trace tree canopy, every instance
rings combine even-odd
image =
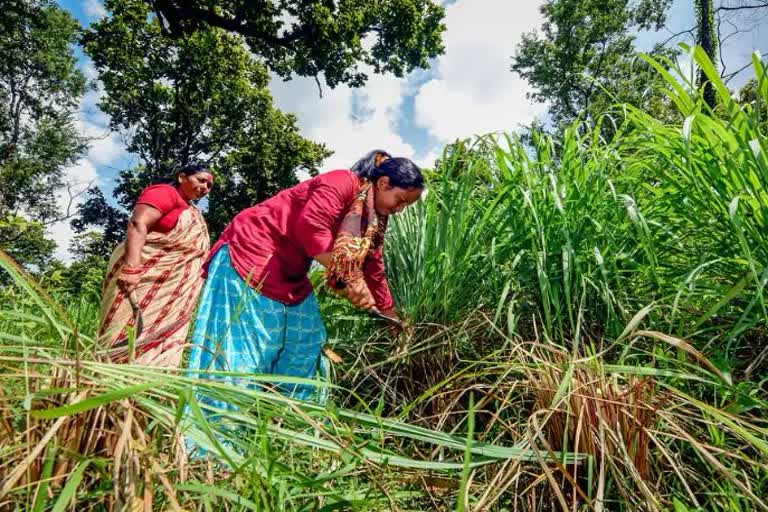
[[[525,34],[513,58],[511,69],[530,82],[534,89],[530,99],[549,103],[554,122],[567,122],[579,116],[595,117],[616,102],[625,102],[641,106],[655,114],[662,114],[666,107],[666,100],[653,85],[661,80],[657,72],[640,59],[633,43],[632,30],[657,30],[663,26],[670,0],[546,0],[541,8],[545,21],[540,31]],[[653,53],[671,56],[675,51],[659,47]]]
[[[139,167],[121,171],[115,194],[120,204],[129,210],[141,188],[154,181],[173,176],[178,168],[192,162],[208,164],[214,169],[215,183],[209,199],[209,222],[214,235],[238,212],[297,182],[296,171],[302,169],[312,174],[329,153],[324,146],[307,140],[299,134],[295,116],[283,113],[274,107],[268,88],[268,71],[245,46],[242,36],[229,34],[218,28],[204,27],[179,37],[167,34],[147,4],[140,0],[110,0],[105,4],[112,14],[95,24],[83,39],[86,53],[92,58],[105,92],[99,106],[110,118],[110,127],[124,134],[128,150],[139,157]],[[103,224],[106,218],[98,215],[100,198],[93,196],[81,211],[97,213],[80,221],[81,230],[90,222]]]
[[[254,0],[144,0],[154,8],[163,30],[178,39],[198,30],[216,27],[242,35],[253,53],[259,56],[267,67],[282,77],[299,76],[317,77],[322,75],[331,88],[342,82],[354,86],[362,86],[369,76],[360,68],[361,64],[371,66],[376,73],[391,73],[400,76],[415,69],[428,68],[430,59],[444,52],[442,41],[444,9],[434,0],[345,0],[334,2],[323,0],[282,0],[276,1]]]
[[[86,80],[75,64],[74,46],[80,33],[80,26],[67,12],[47,1],[33,0],[9,0],[3,3],[3,11],[0,19],[0,138],[0,246],[12,253],[22,262],[39,265],[49,257],[56,245],[45,239],[44,225],[50,224],[64,214],[57,200],[57,193],[63,191],[65,184],[64,169],[78,160],[85,152],[86,144],[77,127],[76,114],[80,99],[86,88]]]

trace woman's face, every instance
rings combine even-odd
[[[179,189],[182,195],[188,200],[199,200],[208,194],[212,186],[213,180],[212,174],[208,172],[198,172],[188,176],[183,173],[178,173]]]
[[[420,188],[402,188],[390,185],[389,177],[385,176],[378,179],[375,186],[374,203],[375,209],[378,214],[383,216],[396,214],[415,202],[420,198],[422,191]]]

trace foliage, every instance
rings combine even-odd
[[[717,94],[717,108],[714,112],[703,97],[689,95],[695,84],[678,85],[670,75],[668,94],[685,117],[682,127],[665,125],[651,118],[640,109],[630,108],[632,124],[645,127],[645,133],[631,135],[626,142],[626,154],[635,155],[629,167],[631,175],[652,178],[657,186],[637,188],[648,217],[657,219],[650,227],[651,236],[657,238],[658,260],[667,273],[672,272],[679,287],[675,302],[698,295],[701,302],[696,308],[699,317],[683,331],[686,336],[705,326],[707,320],[713,319],[731,329],[722,335],[730,349],[737,336],[765,321],[765,274],[768,267],[768,244],[765,213],[766,203],[765,188],[768,181],[768,166],[765,127],[760,105],[768,101],[765,66],[755,55],[753,62],[757,82],[761,85],[754,104],[739,104],[718,75],[716,68],[699,46],[691,52]],[[689,252],[693,246],[697,249],[686,260],[680,261],[681,251]],[[651,61],[660,71],[662,64]]]
[[[488,155],[491,146],[481,141],[475,145],[459,142],[447,148],[436,167],[436,177],[430,181],[426,198],[397,216],[391,224],[385,247],[385,255],[389,279],[399,307],[407,316],[422,321],[449,323],[473,308],[493,302],[503,284],[499,278],[510,270],[509,245],[503,242],[497,246],[493,242],[505,229],[506,219],[500,199],[505,193],[496,190],[497,183],[484,156]],[[466,293],[469,288],[476,290],[474,294]]]
[[[0,426],[9,434],[0,438],[0,451],[6,460],[23,458],[18,465],[0,465],[3,481],[0,496],[23,500],[31,486],[17,484],[69,473],[68,485],[56,480],[43,484],[52,488],[53,502],[65,504],[75,496],[68,486],[87,485],[95,502],[112,486],[116,503],[136,501],[141,485],[151,496],[155,482],[163,486],[168,502],[178,505],[175,493],[188,491],[190,503],[203,499],[205,468],[193,464],[192,478],[186,482],[184,465],[172,471],[182,481],[172,485],[159,466],[173,466],[173,442],[179,432],[222,457],[234,472],[237,494],[225,492],[223,497],[237,501],[261,500],[288,509],[317,499],[311,492],[328,480],[375,478],[382,471],[415,470],[456,471],[464,466],[457,460],[429,461],[400,454],[392,438],[417,442],[460,454],[465,450],[478,457],[474,467],[504,459],[534,460],[533,452],[526,447],[464,442],[460,437],[371,415],[363,403],[359,411],[299,402],[250,386],[232,386],[136,366],[104,364],[92,337],[79,329],[78,323],[91,324],[94,310],[83,316],[77,307],[74,318],[45,293],[4,254],[0,252],[0,267],[13,277],[26,301],[0,309],[0,340],[12,342],[4,345],[4,363],[13,366],[34,352],[39,375],[25,374],[24,387],[31,400],[19,402],[16,396],[0,397]],[[216,396],[242,408],[224,422],[210,423],[200,414],[200,405],[190,393],[193,383],[197,393]],[[324,501],[365,505],[374,485],[372,481],[361,488],[337,487],[316,496]],[[105,467],[114,480],[105,482],[97,469],[82,479],[84,463]],[[4,372],[3,388],[13,392],[19,382]],[[41,410],[35,396],[58,406],[49,411]],[[28,435],[16,436],[18,422],[26,422]],[[271,382],[273,377],[254,375],[253,384]],[[34,410],[23,419],[14,414],[20,407]],[[25,308],[32,303],[43,315],[28,315]],[[96,423],[106,427],[91,433],[85,426]],[[35,501],[47,502],[46,491],[36,493]],[[20,326],[24,335],[13,334]],[[167,434],[171,444],[161,441]],[[386,499],[382,494],[373,503]],[[234,431],[226,423],[238,425]]]
[[[74,47],[80,32],[80,26],[66,11],[45,0],[12,0],[4,2],[0,21],[0,169],[0,246],[14,253],[22,262],[38,265],[49,259],[54,246],[45,237],[40,223],[50,223],[62,214],[55,197],[65,186],[63,170],[77,160],[85,151],[85,144],[76,127],[76,113],[80,98],[85,90],[85,78],[77,68]]]
[[[247,374],[251,387],[194,379],[181,372],[106,363],[93,338],[98,313],[93,300],[54,301],[0,252],[0,265],[16,284],[0,304],[0,430],[0,500],[29,508],[101,507],[202,508],[318,510],[638,510],[761,510],[768,510],[768,451],[764,293],[768,251],[764,211],[768,164],[761,104],[768,100],[768,69],[756,58],[754,98],[748,105],[735,102],[701,48],[692,52],[720,97],[714,113],[694,86],[666,72],[671,63],[647,60],[665,79],[667,96],[686,121],[672,124],[631,106],[610,140],[602,139],[600,123],[575,122],[556,137],[532,131],[525,143],[513,137],[484,137],[446,149],[422,202],[393,219],[385,248],[389,274],[399,306],[413,319],[413,333],[392,340],[385,329],[318,293],[342,363],[332,367],[333,382],[319,381],[331,397],[327,405],[293,401],[268,390],[273,381],[298,382],[296,378]],[[177,457],[182,434],[217,455],[216,465]],[[192,391],[234,403],[239,410],[218,411],[214,422]]]
[[[768,106],[762,99],[760,94],[759,85],[756,79],[752,78],[745,82],[738,92],[737,96],[739,104],[749,107],[753,113],[756,122],[761,125],[761,133],[768,133]]]
[[[29,221],[19,216],[10,216],[0,219],[0,233],[3,238],[2,247],[20,263],[27,267],[32,266],[40,269],[45,268],[50,261],[52,254],[56,247],[56,243],[46,237],[45,228],[41,223]]]
[[[437,170],[440,176],[421,205],[395,219],[386,248],[388,266],[399,304],[412,318],[447,322],[482,304],[498,318],[506,311],[509,321],[530,324],[529,317],[552,339],[582,336],[617,336],[634,311],[657,300],[669,305],[668,327],[684,338],[701,334],[712,344],[722,336],[729,342],[724,348],[733,357],[737,335],[764,325],[763,300],[766,243],[763,214],[765,174],[762,147],[765,127],[760,106],[768,99],[762,86],[751,104],[736,103],[708,59],[696,49],[696,58],[718,92],[721,105],[715,113],[695,94],[695,84],[680,84],[678,75],[665,71],[671,63],[647,60],[667,82],[666,94],[686,120],[683,126],[656,119],[642,109],[625,105],[625,123],[617,127],[613,140],[603,141],[599,119],[595,128],[577,123],[555,137],[535,132],[527,143],[515,138],[478,140],[469,150],[447,150]],[[757,82],[763,84],[765,70],[759,60],[755,60]]]
[[[204,162],[214,166],[216,181],[209,199],[211,229],[216,234],[235,213],[296,182],[296,170],[303,169],[312,172],[329,153],[324,146],[308,141],[299,135],[295,117],[275,110],[267,86],[267,70],[244,48],[242,38],[226,34],[220,29],[202,29],[182,38],[173,38],[163,32],[159,23],[145,3],[139,0],[113,0],[105,3],[112,15],[94,24],[84,38],[84,48],[92,58],[106,93],[98,106],[111,118],[110,127],[126,134],[128,150],[138,155],[141,161],[139,168],[121,171],[116,196],[123,207],[131,208],[139,191],[150,182],[173,177],[175,169],[191,162]]]
[[[99,226],[99,236],[88,240],[87,247],[80,247],[78,256],[82,258],[92,256],[108,259],[116,245],[123,241],[128,220],[128,216],[124,211],[109,204],[99,188],[92,187],[86,193],[86,199],[77,205],[77,215],[71,222],[72,229],[80,235],[86,235],[90,226]],[[73,243],[78,243],[76,239]]]
[[[550,112],[555,123],[566,125],[577,117],[595,120],[615,103],[627,103],[645,108],[653,117],[662,118],[669,114],[669,108],[655,86],[661,83],[659,75],[641,59],[633,44],[632,30],[646,29],[660,29],[664,23],[670,0],[587,0],[547,0],[540,9],[545,20],[540,32],[525,34],[513,57],[512,71],[526,79],[535,90],[530,96],[533,100],[548,103]],[[655,51],[660,55],[674,55],[674,51],[660,48]]]
[[[221,502],[256,510],[304,510],[324,507],[363,510],[458,508],[520,507],[532,502],[540,506],[570,508],[570,503],[617,510],[632,510],[632,496],[642,496],[650,510],[662,510],[674,500],[685,506],[718,508],[733,502],[742,510],[766,508],[765,430],[754,416],[768,406],[763,392],[738,389],[686,342],[637,327],[646,320],[649,308],[634,317],[615,346],[625,350],[614,364],[603,360],[611,346],[590,348],[598,353],[581,355],[551,344],[495,334],[494,349],[478,360],[460,360],[448,377],[411,401],[389,401],[397,371],[412,364],[422,348],[415,344],[409,350],[366,367],[348,367],[355,386],[355,375],[377,376],[367,382],[366,391],[379,390],[395,414],[387,417],[341,387],[330,389],[345,405],[296,402],[263,389],[191,379],[180,374],[140,366],[104,364],[92,345],[95,310],[82,303],[66,312],[2,256],[0,265],[15,278],[20,292],[15,303],[5,302],[0,309],[0,334],[4,356],[0,364],[12,371],[1,372],[0,425],[7,435],[0,437],[2,496],[6,504],[62,508],[74,502],[83,507],[199,508]],[[224,463],[213,474],[208,464],[176,457],[181,433],[212,452]],[[221,411],[215,424],[204,416],[190,389],[237,404],[239,411]],[[485,326],[449,329],[444,339],[484,336]],[[699,388],[704,396],[723,396],[716,405],[690,394]],[[275,376],[251,375],[253,384],[275,381]],[[680,348],[689,358],[675,357],[665,346]],[[647,344],[655,338],[663,345]]]
[[[49,292],[54,292],[64,300],[73,300],[84,299],[96,302],[100,301],[100,291],[108,263],[109,253],[104,253],[103,235],[99,232],[91,231],[75,235],[70,245],[70,250],[72,261],[67,264],[56,261],[45,268],[45,272],[40,277],[42,283]]]
[[[441,39],[445,27],[442,23],[445,9],[433,0],[349,0],[341,2],[314,0],[304,1],[299,4],[287,2],[213,1],[144,0],[152,7],[168,32],[177,37],[209,27],[217,27],[243,35],[249,47],[272,71],[285,78],[294,75],[316,77],[323,76],[330,88],[344,82],[353,86],[362,86],[369,76],[359,68],[361,64],[369,66],[377,73],[392,73],[399,77],[416,69],[427,69],[430,61],[444,51]]]

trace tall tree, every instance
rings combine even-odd
[[[715,31],[714,12],[712,0],[695,0],[697,16],[697,43],[704,51],[717,68],[717,36]],[[704,88],[703,93],[703,97],[706,103],[711,107],[715,107],[716,95],[714,88],[709,82],[704,72],[699,70],[697,82],[699,86]]]
[[[76,235],[71,241],[69,249],[72,261],[66,264],[56,260],[46,267],[44,272],[39,275],[41,282],[47,290],[55,292],[59,295],[66,294],[72,298],[81,299],[90,299],[98,305],[101,287],[108,264],[108,258],[102,254],[101,247],[103,242],[101,233],[93,231]]]
[[[46,0],[5,0],[0,15],[0,247],[12,253],[23,263],[43,265],[56,246],[46,239],[43,227],[64,215],[57,203],[57,193],[65,188],[63,169],[81,157],[86,148],[85,141],[80,135],[75,122],[78,105],[86,86],[86,80],[76,66],[74,47],[80,32],[79,24],[65,11]]]
[[[20,216],[11,216],[0,217],[0,234],[4,239],[0,244],[0,248],[6,252],[19,263],[30,269],[39,270],[46,268],[51,263],[53,253],[56,248],[56,242],[46,237],[45,227],[41,222],[31,221]],[[5,282],[1,277],[0,282]]]
[[[89,241],[87,245],[80,244],[77,251],[71,251],[79,260],[88,259],[85,257],[108,258],[114,248],[124,237],[128,219],[126,212],[109,204],[100,189],[95,186],[87,190],[86,200],[79,204],[77,214],[71,223],[73,229],[78,235],[78,240],[84,239]],[[100,230],[89,233],[89,229],[93,226],[98,226]]]
[[[360,68],[361,63],[369,65],[378,73],[393,73],[398,76],[418,68],[428,68],[429,60],[444,52],[442,40],[444,9],[435,0],[345,0],[336,2],[325,0],[144,0],[153,7],[164,30],[176,37],[181,37],[202,28],[217,27],[244,36],[252,52],[258,55],[268,67],[283,78],[295,74],[312,77],[323,76],[331,88],[341,82],[360,87],[368,78]]]
[[[634,46],[632,31],[658,29],[663,26],[670,0],[546,0],[540,9],[545,19],[540,31],[525,34],[513,57],[512,71],[527,79],[534,89],[530,97],[537,101],[549,103],[551,116],[556,123],[568,122],[579,116],[596,117],[616,102],[626,102],[663,112],[667,110],[665,98],[651,85],[658,80],[657,73],[640,58]],[[660,49],[656,53],[671,55],[675,51]]]
[[[138,168],[122,171],[115,193],[120,204],[129,209],[141,188],[153,181],[172,175],[177,168],[191,162],[209,163],[215,169],[216,179],[209,201],[209,223],[215,235],[236,212],[297,182],[296,171],[302,169],[312,173],[329,153],[323,145],[314,143],[299,136],[295,116],[282,113],[274,107],[268,88],[268,71],[245,47],[242,36],[228,34],[219,28],[202,28],[177,38],[167,34],[146,3],[141,0],[109,0],[105,4],[112,14],[94,25],[84,38],[84,48],[92,58],[105,92],[99,106],[111,118],[111,128],[124,132],[128,150],[138,155],[141,163]],[[94,195],[82,210],[97,214],[100,199]],[[91,221],[104,221],[104,215],[80,219],[81,230]]]

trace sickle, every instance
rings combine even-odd
[[[136,301],[132,292],[128,294],[128,298],[134,315],[135,323],[135,339],[138,340],[142,333],[144,325],[143,324],[143,317],[142,312]]]
[[[381,311],[374,307],[369,310],[371,314],[387,321],[393,324],[402,329],[404,329],[404,324],[398,319],[384,315]]]

